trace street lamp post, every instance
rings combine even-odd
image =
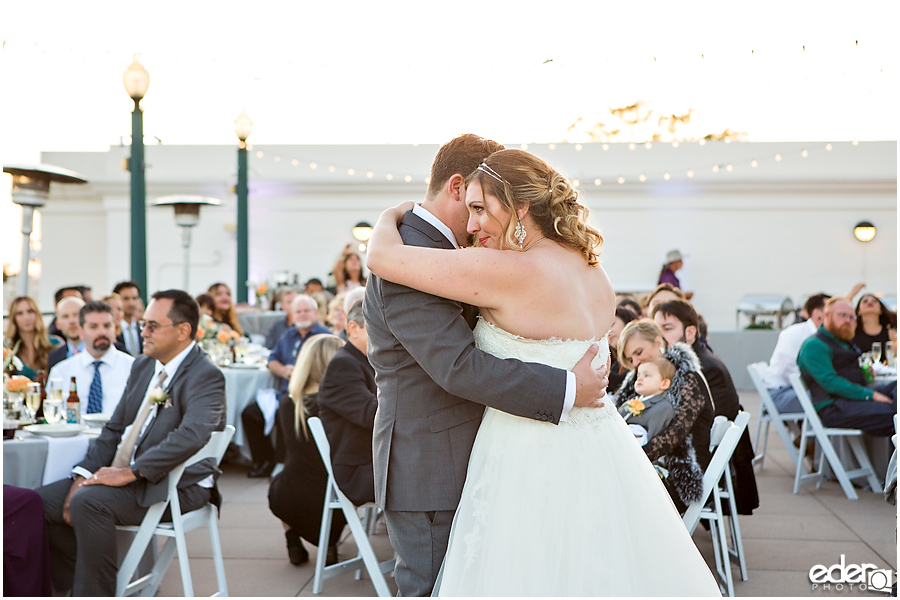
[[[171,205],[174,209],[176,224],[182,228],[182,244],[184,252],[184,270],[183,291],[190,293],[189,282],[189,275],[191,235],[191,228],[199,223],[200,206],[205,205],[219,206],[222,202],[216,198],[188,195],[174,195],[160,198],[153,203],[154,206],[164,206]]]
[[[249,303],[248,289],[249,269],[249,243],[248,176],[248,158],[246,141],[252,131],[252,121],[243,109],[241,114],[235,119],[235,132],[239,140],[238,155],[238,166],[236,191],[237,197],[237,273],[236,290],[238,303]]]
[[[86,180],[72,171],[48,165],[4,165],[3,171],[12,175],[12,201],[22,207],[22,217],[21,232],[23,236],[21,260],[17,283],[17,294],[21,296],[27,295],[29,276],[28,267],[30,259],[30,237],[33,230],[33,220],[34,210],[44,206],[48,197],[50,182],[85,184]]]
[[[134,102],[134,108],[132,114],[132,132],[131,155],[129,166],[131,178],[131,279],[137,283],[143,300],[146,304],[147,288],[146,200],[146,190],[144,172],[143,122],[140,101],[144,96],[149,86],[149,74],[135,58],[124,74],[123,78],[125,89]]]

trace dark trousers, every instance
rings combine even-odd
[[[123,487],[111,487],[102,485],[84,486],[74,493],[70,502],[71,526],[65,523],[62,516],[63,504],[73,482],[66,478],[36,490],[43,500],[49,535],[53,584],[56,591],[63,592],[71,588],[74,596],[115,596],[118,568],[117,525],[139,525],[148,509],[137,504],[138,483],[132,483]],[[210,500],[212,490],[194,485],[178,490],[182,514],[204,507]],[[171,512],[167,508],[162,521],[171,521]]]
[[[430,596],[433,589],[447,550],[454,511],[409,512],[384,511],[385,520],[390,540],[398,556],[395,566],[394,574],[399,596],[422,597]]]
[[[19,596],[39,597],[52,595],[51,586],[49,549],[44,511],[40,496],[33,490],[3,485],[3,593],[4,597]]]
[[[283,441],[277,435],[278,427],[273,428],[269,436],[265,436],[265,419],[259,406],[256,402],[252,402],[243,410],[241,417],[245,439],[249,447],[253,463],[258,466],[266,462],[283,462],[285,454]]]
[[[831,404],[821,409],[818,413],[823,424],[827,427],[860,429],[874,436],[887,437],[895,434],[893,418],[897,412],[896,381],[887,383],[879,384],[870,387],[892,398],[894,403],[890,404],[872,401],[853,401],[841,399],[837,399]]]

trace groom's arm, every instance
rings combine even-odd
[[[476,348],[472,331],[464,319],[460,305],[456,302],[424,293],[386,281],[381,280],[384,318],[393,335],[403,346],[410,355],[440,387],[453,395],[521,417],[558,423],[574,402],[575,392],[573,382],[569,405],[565,406],[567,378],[572,374],[564,370],[536,363],[527,363],[514,359],[499,359]]]

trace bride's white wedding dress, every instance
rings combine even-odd
[[[572,408],[567,421],[558,425],[514,416],[487,407],[473,448],[461,501],[452,525],[451,538],[436,592],[440,596],[720,596],[719,588],[649,461],[611,401],[599,409]],[[533,340],[516,336],[480,319],[474,333],[477,346],[492,355],[571,369],[583,355],[591,341],[563,340]],[[610,351],[604,338],[594,366],[605,364]]]

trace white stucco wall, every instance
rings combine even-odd
[[[866,142],[856,145],[835,143],[831,151],[805,144],[686,144],[629,150],[626,145],[584,145],[580,151],[568,144],[529,147],[580,182],[593,219],[605,236],[603,263],[618,290],[652,290],[666,251],[677,248],[689,256],[679,274],[712,329],[734,327],[736,302],[747,293],[785,293],[796,301],[819,290],[842,294],[863,277],[863,253],[867,255],[865,280],[871,291],[897,294],[897,239],[896,142]],[[257,282],[281,271],[325,279],[342,245],[353,241],[350,228],[360,220],[374,221],[385,206],[423,197],[428,170],[438,146],[283,146],[252,149],[250,159],[250,280]],[[129,176],[120,163],[129,153],[128,147],[115,147],[104,153],[44,153],[42,162],[74,170],[90,181],[84,186],[54,186],[42,216],[42,275],[37,295],[42,310],[52,309],[52,293],[60,286],[79,283],[91,284],[98,295],[129,276]],[[224,281],[234,289],[236,268],[235,148],[224,146],[147,146],[147,202],[175,192],[219,197],[222,207],[203,207],[191,250],[191,294],[201,293],[213,281]],[[147,208],[149,290],[182,286],[181,234],[169,208]],[[866,219],[878,227],[877,238],[865,246],[852,237],[853,226]],[[801,158],[800,150],[809,147],[808,157]]]

